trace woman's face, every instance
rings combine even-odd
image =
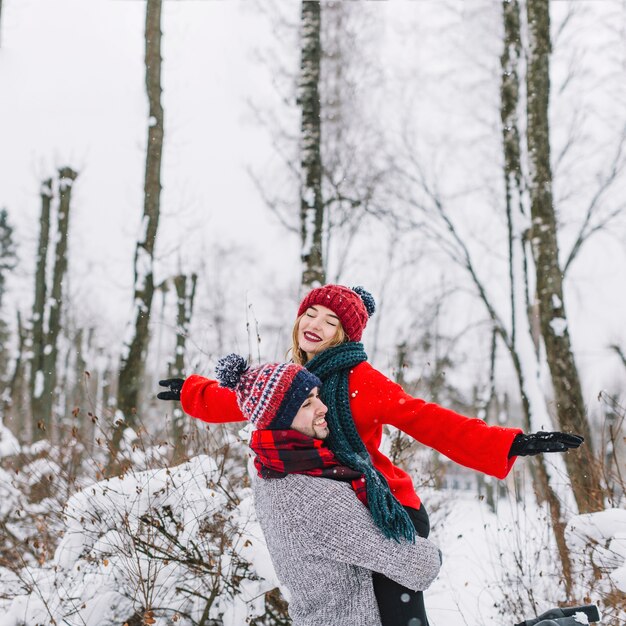
[[[329,433],[328,426],[325,417],[327,410],[326,405],[321,401],[319,393],[319,388],[315,387],[310,393],[301,406],[292,423],[291,428],[310,437],[320,439],[325,439]]]
[[[308,308],[302,316],[299,323],[297,336],[300,349],[306,353],[309,359],[326,349],[337,333],[340,326],[339,318],[329,309],[321,305],[316,305]]]

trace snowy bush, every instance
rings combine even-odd
[[[607,624],[617,624],[626,622],[626,509],[609,509],[594,513],[579,515],[571,519],[566,530],[566,541],[571,552],[574,571],[574,579],[578,583],[580,597],[598,598]]]
[[[59,463],[59,459],[68,455],[53,447],[45,440],[29,446],[19,447],[17,453],[5,456],[3,460],[4,467],[0,467],[0,555],[0,567],[11,569],[15,573],[24,566],[42,564],[51,558],[63,527],[60,517],[60,511],[70,490],[67,471]],[[30,582],[24,581],[25,587],[30,587]]]
[[[265,613],[266,594],[278,586],[254,513],[250,491],[244,488],[237,494],[224,488],[220,468],[212,458],[202,454],[177,467],[128,473],[122,477],[104,480],[85,487],[70,497],[63,511],[65,531],[52,559],[39,567],[28,565],[14,574],[13,597],[0,601],[0,626],[15,626],[56,623],[99,626],[141,623],[193,625],[206,624],[242,625]]]

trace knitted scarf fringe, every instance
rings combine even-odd
[[[386,537],[398,541],[402,538],[415,542],[415,530],[409,515],[393,494],[385,478],[373,465],[366,447],[356,429],[350,407],[348,380],[350,369],[368,359],[361,342],[347,342],[323,351],[306,364],[306,368],[322,380],[321,399],[329,408],[326,418],[329,424],[328,446],[333,451],[340,462],[364,474],[367,487],[368,506],[374,521]]]

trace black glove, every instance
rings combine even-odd
[[[168,388],[168,391],[163,391],[157,394],[157,398],[161,400],[172,400],[179,401],[180,399],[181,392],[185,379],[177,378],[159,380],[159,385]]]
[[[509,452],[509,458],[516,456],[528,456],[546,452],[562,452],[579,447],[584,441],[583,437],[576,435],[558,432],[545,432],[541,431],[533,434],[518,434],[514,439]]]

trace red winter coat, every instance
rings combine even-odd
[[[369,363],[363,362],[352,369],[349,376],[350,407],[355,424],[376,468],[385,476],[394,494],[403,505],[419,509],[420,500],[415,492],[411,477],[404,471],[394,465],[379,449],[384,424],[392,425],[421,443],[438,451],[457,463],[499,478],[507,477],[516,457],[508,459],[508,453],[515,435],[524,432],[519,429],[488,425],[478,418],[468,418],[435,404],[410,396],[397,384],[372,367]],[[184,411],[192,416],[208,422],[218,423],[245,421],[237,403],[235,393],[228,389],[220,387],[216,381],[192,374],[184,383],[181,394],[181,402]]]

